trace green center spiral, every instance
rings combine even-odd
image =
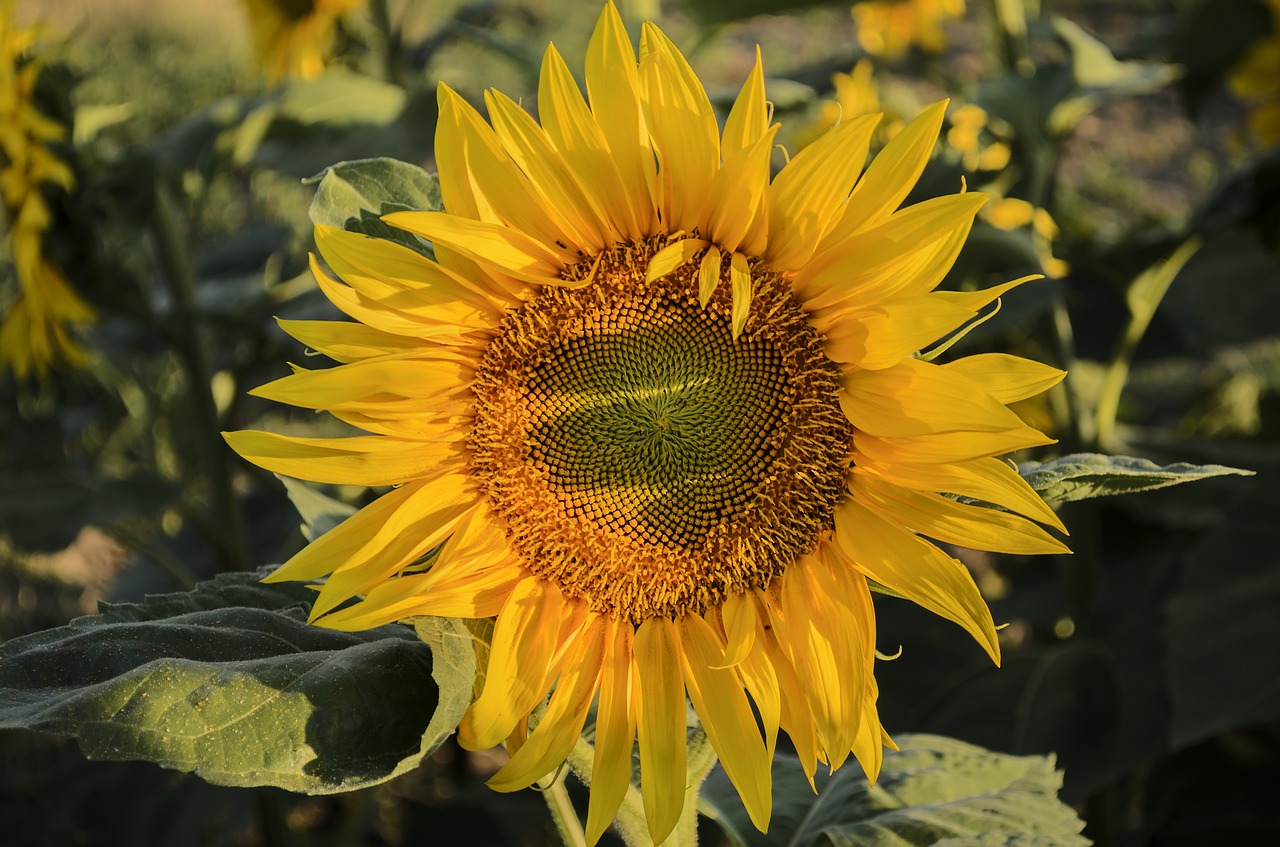
[[[705,312],[694,302],[656,298],[640,310],[628,303],[583,317],[572,338],[547,350],[546,360],[533,368],[527,382],[531,460],[545,467],[548,482],[558,493],[567,513],[648,543],[696,548],[711,529],[742,510],[763,476],[769,472],[780,445],[771,439],[794,395],[777,350],[765,339],[743,339],[735,344],[727,318]]]

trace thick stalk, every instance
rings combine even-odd
[[[212,392],[212,377],[200,338],[195,299],[195,280],[191,262],[179,232],[177,207],[166,186],[157,182],[152,228],[163,277],[168,285],[174,304],[173,314],[179,325],[170,329],[169,335],[173,340],[186,377],[196,425],[200,429],[197,439],[208,481],[218,532],[208,534],[224,570],[244,570],[247,560],[243,528],[234,491],[230,460],[220,433],[218,412]]]
[[[542,791],[543,796],[565,847],[586,847],[585,832],[571,801],[565,783],[567,771],[554,780],[551,786]]]
[[[691,732],[688,741],[686,764],[686,796],[681,816],[670,836],[663,843],[663,847],[697,847],[698,811],[700,788],[718,759],[704,731],[699,727]],[[614,822],[614,828],[628,847],[654,847],[649,834],[641,793],[633,783],[628,789]],[[569,757],[569,765],[581,780],[589,786],[594,753],[592,745],[581,737]]]

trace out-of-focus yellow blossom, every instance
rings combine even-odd
[[[1268,0],[1272,15],[1271,33],[1254,44],[1243,60],[1232,72],[1228,80],[1230,88],[1236,96],[1253,104],[1249,117],[1249,130],[1256,141],[1264,148],[1280,142],[1280,0]]]
[[[1069,264],[1053,256],[1052,244],[1060,235],[1059,227],[1047,211],[1019,198],[996,198],[993,194],[993,200],[980,211],[979,216],[998,229],[1010,231],[1027,227],[1031,228],[1035,245],[1045,274],[1052,278],[1064,277],[1069,270]]]
[[[1010,161],[1011,150],[1008,144],[999,140],[986,143],[989,133],[984,137],[983,130],[989,127],[989,115],[980,107],[973,104],[965,104],[955,109],[950,116],[951,125],[946,137],[950,146],[962,155],[964,167],[969,171],[994,171],[1004,169]]]
[[[275,83],[287,78],[313,79],[323,71],[329,56],[338,19],[364,4],[365,0],[242,0],[250,19],[255,53],[259,66],[269,82]]]
[[[814,120],[798,132],[795,139],[796,149],[801,149],[816,140],[838,123],[871,114],[884,114],[876,132],[876,139],[881,145],[895,135],[905,124],[904,117],[882,103],[878,86],[873,77],[873,62],[865,58],[858,62],[850,73],[837,73],[832,76],[834,95],[832,99],[823,101]]]
[[[48,184],[70,189],[75,181],[71,169],[46,146],[66,139],[66,127],[40,112],[34,104],[35,87],[43,63],[31,54],[37,31],[17,26],[13,19],[14,2],[0,2],[0,196],[18,290],[0,325],[0,369],[9,368],[21,379],[33,374],[42,377],[58,362],[80,363],[84,356],[72,338],[71,327],[93,321],[95,312],[70,288],[63,275],[44,252],[43,237],[51,222],[51,214],[41,190]]]
[[[960,18],[965,14],[965,0],[876,0],[855,4],[852,9],[859,42],[866,52],[890,60],[901,58],[913,44],[928,53],[940,53],[946,46],[945,23]]]

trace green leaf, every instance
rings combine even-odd
[[[427,243],[410,233],[383,223],[378,217],[391,212],[409,210],[441,210],[443,206],[437,177],[411,164],[388,158],[379,158],[341,162],[306,180],[308,184],[319,184],[308,213],[313,222],[394,241],[429,256],[433,256]]]
[[[761,834],[752,826],[733,787],[719,766],[707,780],[702,791],[703,810],[723,827],[733,844],[742,847],[833,845],[837,847],[923,847],[927,845],[1088,845],[1080,834],[1083,824],[1072,809],[1056,798],[1063,778],[1050,757],[1004,755],[941,736],[917,735],[899,737],[900,753],[886,752],[883,768],[875,787],[870,785],[853,759],[830,777],[820,768],[815,780],[817,795],[811,790],[796,756],[778,753],[773,762],[774,807],[769,834]]]
[[[188,593],[147,598],[142,604],[113,606],[59,628],[19,638],[0,646],[0,728],[25,728],[75,737],[89,759],[144,760],[198,775],[211,783],[235,786],[273,786],[313,794],[347,791],[386,781],[416,766],[453,732],[470,699],[475,660],[468,632],[456,621],[438,618],[416,624],[422,641],[407,627],[390,626],[359,633],[341,633],[306,624],[306,608],[313,591],[304,585],[266,586],[257,574],[224,575]]]
[[[302,521],[302,533],[307,540],[311,541],[338,525],[357,511],[355,507],[325,495],[311,485],[276,473],[276,476],[283,484],[291,502],[297,510]]]
[[[1159,466],[1149,460],[1133,457],[1096,454],[1073,454],[1050,461],[1022,463],[1019,468],[1021,475],[1048,502],[1053,504],[1104,496],[1141,492],[1224,475],[1253,476],[1253,471],[1218,465],[1196,465],[1185,463]]]
[[[1181,75],[1180,67],[1156,62],[1116,60],[1108,47],[1068,19],[1055,16],[1052,23],[1056,34],[1070,52],[1075,91],[1052,108],[1047,124],[1054,134],[1064,135],[1085,116],[1106,102],[1158,91]]]

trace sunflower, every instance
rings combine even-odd
[[[305,80],[315,78],[324,70],[338,20],[362,5],[365,0],[242,0],[249,17],[257,60],[264,75],[273,84],[291,76]]]
[[[445,211],[396,212],[383,219],[432,243],[435,261],[403,245],[319,226],[314,274],[327,296],[356,322],[282,321],[285,331],[341,365],[296,373],[255,390],[258,396],[329,413],[369,434],[323,439],[250,431],[227,434],[233,449],[265,469],[314,481],[395,487],[279,567],[269,581],[326,579],[311,614],[318,625],[353,631],[421,615],[495,619],[486,677],[459,730],[464,747],[483,750],[509,739],[512,757],[489,783],[502,792],[526,787],[560,767],[597,703],[587,836],[593,844],[613,818],[630,782],[633,744],[638,743],[642,802],[655,844],[669,835],[685,804],[686,697],[757,827],[767,828],[771,806],[770,762],[780,728],[788,732],[811,779],[819,763],[836,769],[853,753],[874,780],[888,739],[876,711],[874,581],[961,625],[997,660],[1000,651],[990,614],[964,566],[925,538],[1009,553],[1060,553],[1066,548],[1026,516],[1061,529],[1056,517],[999,454],[1049,442],[1006,407],[1059,381],[1061,371],[1003,354],[976,355],[941,366],[912,356],[1022,281],[968,293],[934,291],[960,250],[983,198],[973,192],[941,197],[899,210],[937,140],[945,104],[934,105],[902,130],[860,176],[877,116],[840,123],[769,177],[774,135],[759,56],[721,131],[704,88],[677,48],[652,24],[644,25],[638,59],[615,8],[606,5],[587,48],[585,100],[555,47],[546,49],[537,96],[541,125],[500,92],[485,94],[491,126],[455,92],[442,85],[435,151]],[[528,737],[529,715],[550,695]]]
[[[58,362],[80,363],[84,355],[71,336],[71,327],[92,322],[96,314],[74,291],[44,249],[44,237],[53,219],[44,192],[46,185],[68,190],[75,184],[72,170],[49,146],[66,139],[67,127],[38,110],[35,100],[36,84],[44,63],[32,53],[38,31],[18,26],[13,19],[13,2],[0,2],[0,203],[6,223],[18,292],[0,323],[0,366],[8,366],[20,379],[32,374],[43,376]]]
[[[940,53],[947,45],[945,26],[949,21],[962,18],[965,13],[965,0],[868,0],[855,4],[852,8],[859,43],[869,54],[889,60],[901,58],[913,44],[928,53]]]
[[[1234,94],[1251,105],[1248,121],[1249,132],[1261,148],[1268,148],[1280,142],[1280,40],[1280,0],[1267,0],[1271,18],[1271,29],[1265,36],[1255,42],[1229,75],[1228,84]]]

